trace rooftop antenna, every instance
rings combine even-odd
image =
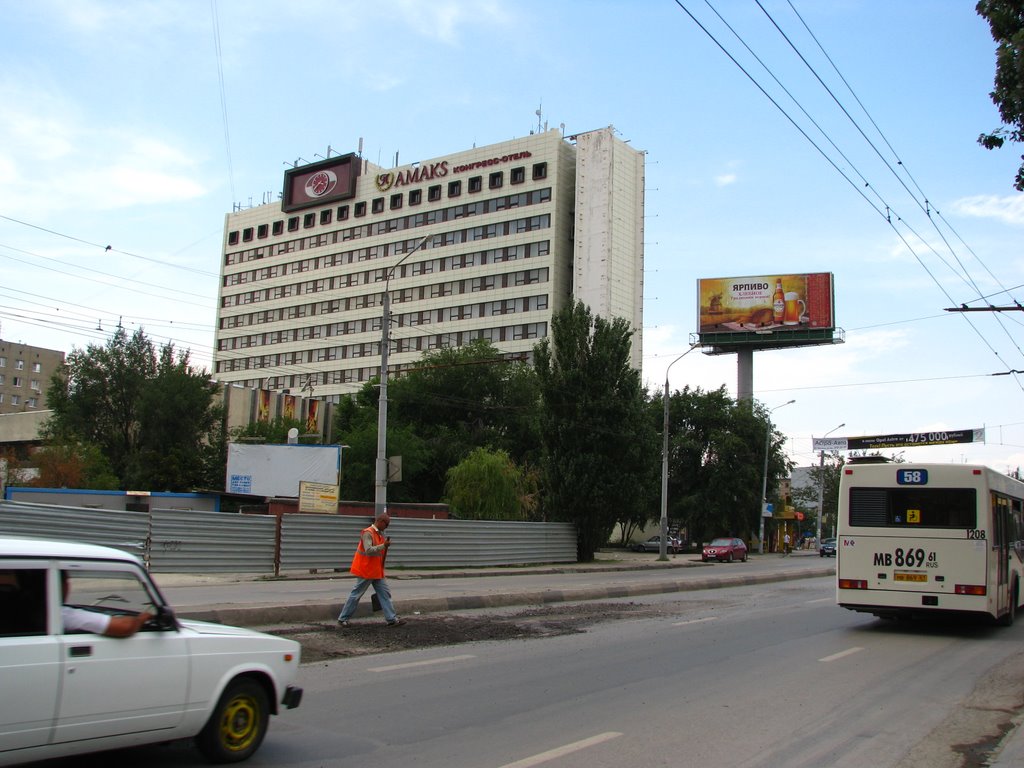
[[[542,129],[542,102],[540,102],[538,108],[535,113],[538,119],[537,128],[537,133],[540,134]]]

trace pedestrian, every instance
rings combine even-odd
[[[398,626],[406,622],[397,616],[392,603],[390,589],[384,573],[384,563],[390,543],[390,538],[383,535],[390,522],[390,516],[385,512],[376,517],[373,524],[362,530],[352,562],[350,572],[356,577],[356,581],[337,620],[339,627],[347,627],[350,619],[354,613],[363,594],[372,585],[388,626]]]
[[[783,542],[784,544],[784,556],[789,556],[791,549],[791,539],[790,535],[787,530],[784,536]]]

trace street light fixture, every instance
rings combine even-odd
[[[770,417],[771,413],[780,408],[795,402],[795,398],[776,407],[769,409],[768,414],[765,445],[765,453],[761,505],[760,525],[759,534],[759,554],[764,554],[764,541],[765,515],[767,504],[766,494],[767,486],[768,467],[770,440],[772,429]]]
[[[820,553],[821,544],[823,509],[824,476],[823,469],[825,448],[823,446],[820,452],[819,477],[819,486],[818,515],[816,537],[817,547]],[[823,435],[823,437],[827,437],[837,430],[845,426],[844,422]]]
[[[661,538],[659,548],[659,561],[667,561],[667,527],[668,458],[669,442],[669,371],[673,365],[699,346],[698,344],[693,344],[690,348],[671,362],[667,367],[663,399],[664,408],[663,429],[661,495],[661,503],[660,528]]]
[[[389,288],[390,280],[398,266],[426,244],[433,237],[427,234],[413,248],[405,253],[386,273],[382,304],[382,336],[380,358],[380,372],[378,414],[377,454],[375,470],[375,518],[387,512],[387,493],[388,471],[387,448],[387,415],[388,403],[387,398],[388,364],[390,340],[389,333],[391,317],[390,312],[390,293]]]

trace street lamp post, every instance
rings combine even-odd
[[[695,349],[700,345],[693,344],[690,348],[671,362],[667,368],[663,398],[664,409],[663,428],[661,495],[660,525],[661,539],[659,549],[659,561],[667,561],[667,508],[668,474],[669,426],[669,371],[673,365]]]
[[[375,518],[387,512],[387,493],[388,471],[387,448],[387,416],[388,402],[387,398],[388,366],[390,339],[389,333],[390,325],[390,298],[389,283],[397,267],[427,243],[432,238],[429,234],[423,238],[387,271],[382,303],[382,336],[380,358],[380,372],[378,414],[377,455],[375,469]]]
[[[819,477],[818,521],[817,519],[816,543],[819,553],[821,548],[821,542],[823,515],[823,503],[824,481],[823,464],[824,466],[824,447],[820,452]],[[845,426],[844,422],[825,434],[823,438],[828,436],[837,430]]]
[[[768,422],[766,430],[765,453],[760,517],[759,540],[759,555],[764,553],[765,514],[767,503],[766,497],[770,440],[772,429],[770,417],[771,413],[780,408],[795,402],[794,399],[768,410]]]

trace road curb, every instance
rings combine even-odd
[[[397,612],[406,615],[559,603],[637,597],[654,594],[665,594],[752,585],[834,575],[835,567],[815,568],[755,575],[736,575],[682,579],[670,579],[639,585],[514,592],[493,592],[488,594],[400,599],[393,601]],[[247,627],[271,626],[296,622],[321,622],[335,620],[343,601],[334,600],[288,605],[270,605],[242,606],[222,605],[182,610],[179,617]],[[372,614],[368,607],[361,605],[355,615],[359,617]]]

